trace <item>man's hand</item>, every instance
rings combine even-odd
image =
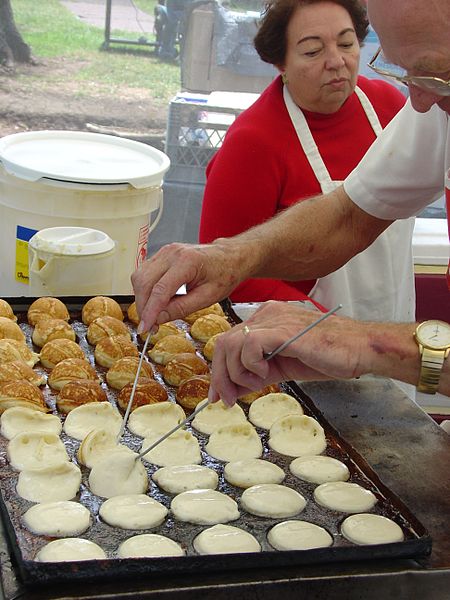
[[[417,347],[413,339],[414,324],[374,323],[356,321],[348,318],[332,315],[290,345],[272,359],[266,361],[264,354],[270,352],[317,319],[318,313],[281,302],[269,302],[262,305],[244,325],[237,326],[217,339],[213,356],[210,400],[214,401],[220,398],[228,405],[232,405],[236,399],[251,390],[257,390],[273,383],[292,380],[348,379],[369,373],[396,378],[411,383],[416,383],[419,364]]]
[[[133,274],[131,279],[135,294],[137,311],[141,321],[138,331],[149,331],[153,325],[184,317],[194,311],[209,305],[226,297],[239,284],[238,269],[233,263],[232,253],[226,251],[219,244],[203,245],[194,245],[174,243],[164,247],[139,267]],[[186,286],[187,295],[175,295],[182,285]]]

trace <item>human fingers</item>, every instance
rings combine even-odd
[[[158,306],[152,311],[150,306],[146,311],[147,304],[154,288],[169,269],[172,261],[171,256],[175,250],[169,246],[165,246],[156,253],[141,264],[138,268],[131,276],[131,281],[134,291],[137,311],[140,318],[145,324],[148,331],[156,321],[156,316],[162,309]],[[169,290],[166,295],[170,298],[176,290],[169,296]],[[163,303],[163,294],[159,302]]]
[[[264,357],[264,352],[270,351],[278,345],[276,340],[269,341],[269,346],[264,346],[260,340],[268,342],[262,337],[256,337],[255,333],[259,328],[263,328],[267,318],[269,323],[283,303],[268,302],[260,306],[253,315],[243,324],[235,326],[232,330],[220,336],[216,342],[212,366],[212,373],[210,389],[210,400],[215,401],[220,397],[227,405],[232,405],[238,396],[251,390],[255,391],[264,387],[269,371],[269,367]],[[248,358],[245,362],[242,358],[244,349]],[[278,328],[273,331],[279,332]]]
[[[210,392],[210,399],[214,401],[221,398],[225,404],[230,405],[234,404],[237,398],[250,390],[256,390],[263,387],[264,375],[267,368],[264,364],[260,373],[246,371],[241,362],[241,354],[245,339],[248,335],[248,329],[246,325],[234,327],[232,330],[220,336],[217,340],[215,347],[212,368]]]
[[[330,377],[319,370],[306,364],[300,360],[295,349],[287,349],[273,359],[268,360],[264,359],[265,347],[273,350],[279,343],[279,328],[274,329],[278,336],[270,341],[270,330],[265,330],[247,325],[243,325],[220,337],[216,343],[212,368],[212,375],[209,398],[213,402],[221,399],[229,406],[233,405],[239,397],[251,391],[256,391],[270,384],[293,380],[316,380],[329,379]],[[245,335],[245,340],[241,335]]]
[[[146,261],[132,276],[132,282],[135,293],[137,310],[141,320],[141,330],[149,330],[156,323],[160,323],[177,318],[181,318],[193,310],[200,308],[203,303],[200,294],[195,293],[196,287],[202,276],[204,256],[195,247],[185,244],[171,244],[164,247],[157,253]],[[177,291],[184,285],[190,288],[190,296],[176,296]]]

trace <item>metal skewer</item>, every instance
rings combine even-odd
[[[142,364],[146,351],[150,337],[150,333],[149,331],[147,337],[145,340],[138,365],[132,389],[127,407],[123,418],[120,430],[117,437],[117,443],[119,443],[123,435],[125,428],[129,415],[134,398],[135,393],[139,376],[141,370]]]
[[[181,428],[186,424],[195,418],[196,415],[207,407],[211,403],[208,401],[203,404],[197,406],[194,412],[165,434],[160,438],[154,442],[148,447],[142,451],[136,456],[135,460],[142,458],[145,455],[175,432]]]
[[[284,342],[272,351],[267,353],[263,355],[266,360],[270,360],[275,356],[282,351],[293,342],[305,334],[321,322],[342,308],[342,304],[338,304],[338,305],[324,314],[301,331],[290,338]]]

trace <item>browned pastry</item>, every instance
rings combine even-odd
[[[150,340],[150,344],[154,345],[162,339],[170,335],[180,335],[186,338],[186,334],[176,326],[176,324],[172,322],[167,322],[158,326],[158,330],[155,333],[151,335]]]
[[[127,356],[116,361],[106,374],[106,378],[107,382],[112,388],[120,390],[129,383],[133,383],[134,381],[139,363],[139,358]],[[144,359],[141,366],[140,376],[146,378],[153,378],[153,371],[151,365]]]
[[[70,358],[74,358],[87,359],[83,351],[79,345],[72,340],[61,338],[57,338],[45,343],[40,352],[40,361],[43,366],[52,370],[60,361]]]
[[[39,354],[34,352],[23,342],[19,342],[18,340],[6,339],[0,339],[0,363],[6,363],[18,360],[23,362],[32,368],[39,360]]]
[[[60,390],[64,385],[70,381],[82,379],[87,379],[95,381],[98,381],[98,377],[94,368],[86,359],[70,358],[59,362],[53,369],[48,378],[48,383],[53,389]]]
[[[33,370],[29,365],[21,361],[11,361],[13,362],[0,363],[0,383],[3,383],[7,381],[13,381],[26,380],[36,386],[40,386],[46,384],[46,377]]]
[[[200,309],[186,316],[184,319],[186,322],[192,325],[199,317],[204,316],[210,314],[215,314],[220,316],[224,316],[223,309],[219,303],[215,303],[211,305],[202,309]]]
[[[82,308],[82,320],[84,324],[89,325],[96,319],[103,316],[110,316],[122,321],[125,319],[121,308],[117,301],[111,298],[104,296],[96,296],[87,301]]]
[[[28,381],[22,380],[18,381],[10,381],[0,384],[0,414],[9,408],[18,406],[34,409],[43,412],[50,412],[50,408],[46,405],[43,393],[39,388]]]
[[[260,397],[272,393],[279,392],[280,388],[278,384],[271,384],[258,391],[249,393],[243,396],[238,398],[239,401],[245,404],[251,404],[255,400]]]
[[[15,322],[17,321],[17,318],[14,313],[12,308],[9,303],[5,300],[4,299],[0,299],[0,316],[5,317]]]
[[[133,410],[140,406],[162,402],[166,401],[169,398],[167,392],[163,386],[153,379],[139,377],[136,387],[135,393],[131,410]],[[120,408],[124,411],[127,409],[134,382],[126,384],[119,393],[117,401]]]
[[[157,331],[150,336],[150,344],[153,345],[165,337],[171,335],[180,335],[186,338],[186,333],[177,327],[174,322],[167,322],[159,325]],[[148,332],[144,332],[138,335],[142,341],[145,341],[149,334]]]
[[[177,335],[168,335],[157,342],[153,348],[148,353],[151,359],[158,364],[162,364],[165,365],[174,355],[182,353],[190,353],[195,354],[195,348],[192,342],[183,336]]]
[[[127,312],[127,316],[130,321],[134,324],[137,325],[139,324],[140,320],[139,316],[137,312],[136,302],[134,302],[128,307]]]
[[[201,358],[195,354],[189,353],[182,353],[174,356],[171,359],[165,366],[163,372],[163,377],[166,383],[175,386],[179,386],[182,381],[194,375],[206,374],[209,373],[209,368],[206,362]]]
[[[181,406],[189,410],[193,410],[196,406],[208,396],[210,381],[209,375],[195,375],[181,382],[177,390],[176,399]]]
[[[99,382],[85,379],[78,380],[70,381],[61,388],[56,401],[56,404],[59,411],[66,414],[75,408],[84,404],[95,402],[104,402],[108,400],[106,392],[101,386]]]
[[[135,357],[139,357],[139,352],[135,344],[126,336],[113,336],[101,339],[96,346],[94,352],[95,361],[101,366],[109,368],[118,360],[126,356]]]
[[[106,315],[106,316],[97,317],[88,327],[87,334],[87,338],[90,344],[95,345],[102,339],[105,337],[118,336],[126,336],[131,340],[131,335],[127,325],[120,320],[114,317]]]
[[[39,347],[43,347],[48,342],[55,339],[66,339],[74,341],[76,340],[75,332],[69,323],[62,319],[50,318],[41,318],[36,324],[32,336],[33,343]]]
[[[28,321],[31,325],[35,326],[38,321],[42,318],[54,318],[69,321],[70,316],[67,308],[61,300],[53,297],[41,297],[34,301],[29,307],[27,314]]]
[[[18,324],[9,318],[0,316],[0,339],[13,339],[17,340],[21,342],[25,342],[26,338],[24,334]]]
[[[209,314],[199,317],[192,325],[190,331],[192,337],[202,342],[206,342],[213,336],[231,329],[231,325],[226,318],[215,314]]]
[[[206,359],[212,362],[215,346],[217,339],[223,333],[218,333],[210,337],[206,343],[203,348],[203,354]]]

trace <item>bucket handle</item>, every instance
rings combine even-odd
[[[51,258],[44,263],[40,265],[40,260],[38,254],[32,246],[29,246],[28,250],[29,252],[29,269],[30,285],[32,285],[32,278],[35,277],[39,279],[44,285],[51,275],[53,271],[54,267],[53,262],[54,258]]]
[[[155,229],[159,222],[161,218],[162,214],[164,201],[163,200],[163,194],[161,194],[161,198],[159,206],[158,213],[155,219],[150,225],[148,233],[149,234]]]

